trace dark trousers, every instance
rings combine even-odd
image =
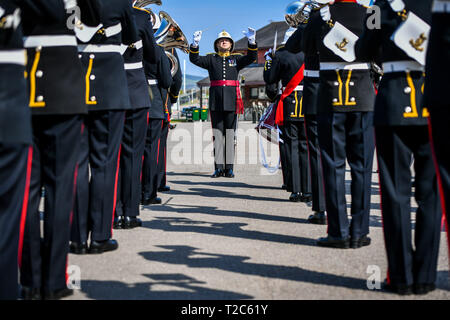
[[[45,115],[45,116],[32,116],[33,134],[33,154],[28,207],[22,255],[21,276],[21,285],[28,287],[52,291],[66,288],[66,276],[67,258],[69,247],[70,225],[76,182],[76,169],[82,123],[82,116],[77,115],[71,116],[61,116]],[[41,240],[39,206],[41,198],[41,186],[45,187],[44,215],[44,229],[43,240]]]
[[[311,185],[310,170],[308,158],[307,140],[303,121],[287,121],[284,125],[288,139],[287,150],[288,157],[290,160],[290,175],[292,190],[293,193],[311,194]]]
[[[311,183],[313,200],[312,203],[312,210],[316,212],[322,212],[326,210],[323,177],[323,173],[320,155],[319,139],[318,135],[317,122],[316,115],[305,115],[305,125],[306,133],[308,144],[308,148],[309,162],[311,170]]]
[[[235,112],[227,111],[212,111],[210,112],[213,131],[214,151],[215,169],[225,170],[233,170],[235,154],[235,134],[237,123],[237,116]]]
[[[23,225],[26,214],[31,168],[32,147],[19,144],[8,144],[0,143],[0,252],[0,300],[16,300],[18,297],[18,265],[21,259],[21,246],[23,242]]]
[[[79,162],[80,170],[77,183],[78,187],[77,191],[75,211],[76,222],[80,227],[78,235],[72,231],[71,239],[76,242],[79,239],[84,242],[90,230],[92,241],[103,241],[112,238],[112,226],[117,198],[118,174],[120,162],[121,141],[123,134],[125,111],[107,111],[100,111],[90,112],[87,117],[85,123],[87,132],[83,136],[82,149],[79,155]],[[88,162],[91,176],[89,180]],[[88,229],[81,230],[85,224]],[[86,186],[90,186],[87,193]]]
[[[154,198],[157,196],[158,182],[158,150],[160,145],[161,133],[163,125],[163,119],[149,119],[147,128],[145,148],[144,155],[144,159],[142,171],[142,192],[144,198]]]
[[[284,126],[279,126],[280,133],[279,134],[279,140],[280,138],[279,145],[280,159],[282,170],[283,181],[283,185],[288,186],[290,167],[289,160],[287,156],[287,138]],[[292,186],[291,189],[289,190],[292,190]]]
[[[434,168],[427,126],[412,126],[394,127],[376,126],[377,151],[379,164],[383,224],[388,261],[389,278],[392,283],[409,285],[415,284],[435,283],[437,275],[437,262],[439,250],[441,215],[437,181]],[[412,155],[414,159],[415,179],[415,198],[418,204],[416,215],[415,236],[415,249],[413,250],[411,238],[411,207],[410,203],[412,183],[410,166]]]
[[[119,185],[119,194],[116,209],[117,215],[135,217],[139,215],[139,209],[141,193],[141,176],[143,159],[147,129],[147,119],[148,109],[128,110],[126,112],[126,117],[122,142],[120,166]]]
[[[350,236],[356,239],[369,233],[369,223],[372,169],[374,152],[373,112],[348,112],[344,113],[336,113],[322,114],[318,116],[318,129],[325,187],[326,207],[328,219],[328,234],[333,237],[344,238]],[[347,215],[345,170],[347,159],[351,170],[351,194],[352,198],[351,209],[351,224]]]
[[[167,143],[169,128],[169,122],[164,121],[163,124],[161,135],[160,144],[158,155],[158,188],[162,188],[166,186],[167,181],[166,177],[167,151]]]
[[[446,213],[447,227],[447,233],[450,229],[450,157],[449,153],[450,147],[450,128],[448,121],[450,118],[450,111],[448,107],[441,107],[439,108],[434,108],[430,110],[431,116],[429,125],[432,133],[433,145],[433,150],[436,162],[435,165],[438,171],[439,175],[441,202]],[[449,241],[449,249],[450,247],[450,239]]]

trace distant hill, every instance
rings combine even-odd
[[[196,83],[200,80],[204,78],[205,77],[191,75],[187,74],[186,77],[186,90],[190,90],[194,88],[198,88]],[[181,88],[183,91],[183,86]]]

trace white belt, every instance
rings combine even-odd
[[[415,61],[393,61],[391,62],[387,62],[382,65],[384,74],[385,73],[403,72],[408,71],[418,71],[422,72],[424,71],[424,67],[422,65]]]
[[[119,24],[109,27],[108,27],[104,29],[104,33],[106,37],[110,37],[120,33],[122,30],[122,28],[121,23],[117,23]],[[101,28],[100,30],[102,30]]]
[[[331,63],[320,63],[320,70],[368,70],[369,68],[369,64],[367,63],[355,63],[337,62],[333,62]]]
[[[159,82],[155,79],[148,79],[148,84],[151,85],[157,85],[158,83]]]
[[[89,45],[80,45],[78,46],[78,50],[79,52],[92,53],[108,53],[113,52],[123,54],[124,50],[120,45],[96,45],[93,44]]]
[[[24,48],[49,47],[70,46],[77,46],[77,41],[75,35],[57,35],[53,36],[30,36],[24,38]]]
[[[143,68],[143,63],[141,62],[137,62],[139,63],[126,63],[124,64],[125,70],[130,70],[139,69]]]
[[[293,91],[303,91],[303,85],[300,85],[296,87]],[[287,90],[286,89],[286,87],[283,87],[283,91]]]
[[[2,50],[0,52],[0,64],[16,64],[23,65],[23,67],[26,63],[26,51],[22,49],[20,50],[10,50],[12,51]]]
[[[450,11],[450,3],[447,1],[437,1],[435,0],[433,4],[432,11],[434,13],[449,13]]]
[[[306,70],[305,68],[304,72],[304,76],[307,77],[319,78],[320,76],[320,74],[318,70]]]

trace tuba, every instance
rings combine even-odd
[[[188,53],[189,44],[186,38],[178,24],[172,19],[168,13],[161,11],[159,15],[161,22],[159,29],[154,34],[156,42],[158,45],[165,49],[165,52],[171,62],[172,67],[171,70],[172,77],[177,73],[179,66],[178,59],[177,61],[176,57],[166,50],[174,48],[178,48],[182,50],[186,53]]]
[[[311,12],[315,10],[319,9],[324,6],[315,1],[301,0],[299,1],[295,1],[289,4],[286,9],[285,19],[288,25],[292,27],[297,28],[301,24],[307,23],[309,19]]]
[[[162,4],[161,0],[137,0],[134,5],[135,7],[140,8],[144,8],[148,6],[153,4],[161,6]],[[152,24],[153,23],[157,20],[155,13],[149,8],[148,9],[150,12]]]

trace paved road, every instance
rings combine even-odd
[[[81,267],[81,287],[71,299],[286,299],[406,299],[380,291],[372,291],[367,288],[368,266],[378,266],[384,281],[387,265],[384,245],[378,193],[378,179],[374,168],[372,197],[371,228],[372,245],[356,250],[345,250],[322,248],[315,246],[315,239],[326,235],[326,226],[309,225],[306,220],[312,210],[306,204],[288,202],[289,194],[279,188],[282,183],[281,174],[271,175],[265,173],[256,161],[258,143],[251,123],[240,123],[241,134],[248,134],[246,151],[247,163],[236,166],[236,179],[211,179],[212,165],[200,163],[211,150],[210,124],[181,123],[170,133],[168,157],[168,183],[172,189],[171,193],[160,194],[164,204],[144,207],[141,212],[143,227],[132,230],[114,230],[114,236],[119,242],[119,250],[101,255],[69,256],[69,264]],[[442,231],[439,261],[438,290],[425,296],[408,296],[407,299],[450,299],[449,270],[446,234]],[[237,148],[242,148],[245,143],[240,138]],[[190,159],[193,164],[179,163]]]

